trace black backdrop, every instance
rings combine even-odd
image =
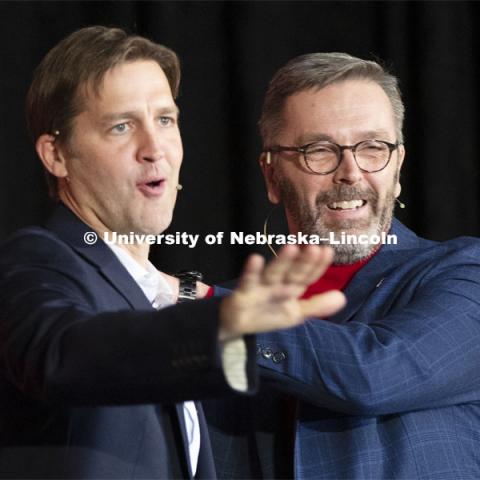
[[[41,169],[25,130],[23,101],[34,68],[49,48],[74,29],[93,24],[119,26],[149,37],[174,49],[183,61],[183,77],[179,102],[185,154],[181,177],[184,189],[179,196],[171,231],[205,234],[220,231],[261,231],[264,216],[269,210],[257,161],[260,145],[256,125],[262,100],[268,81],[277,68],[295,55],[316,51],[345,51],[358,56],[382,58],[400,78],[407,109],[406,126],[407,156],[402,175],[402,199],[408,208],[398,213],[399,218],[421,235],[440,240],[459,235],[480,235],[479,111],[480,59],[479,5],[475,2],[196,2],[0,2],[0,109],[0,159],[1,163],[0,240],[20,226],[43,221],[50,209]],[[247,246],[206,246],[202,243],[193,250],[183,247],[155,247],[153,261],[166,271],[195,268],[205,271],[208,281],[216,281],[236,275],[245,256],[250,250],[264,250]]]

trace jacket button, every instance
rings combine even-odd
[[[262,350],[262,354],[263,358],[268,359],[272,358],[273,354],[273,353],[272,349],[268,348],[266,348]]]
[[[283,361],[286,357],[285,353],[281,352],[275,352],[272,359],[274,363],[279,363]]]

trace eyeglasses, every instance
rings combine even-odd
[[[324,175],[332,173],[338,168],[342,160],[344,150],[351,150],[358,168],[363,172],[370,173],[374,173],[383,170],[388,164],[391,158],[392,152],[402,144],[398,142],[394,143],[378,140],[365,140],[353,145],[339,145],[335,143],[327,141],[320,141],[297,147],[275,146],[267,149],[266,153],[291,152],[297,152],[302,154],[307,168],[314,174]]]

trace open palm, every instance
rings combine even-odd
[[[259,255],[251,255],[246,263],[238,286],[231,295],[222,302],[221,309],[222,328],[226,336],[255,333],[296,326],[310,316],[327,317],[341,309],[345,303],[345,296],[340,291],[332,291],[301,300],[301,296],[309,285],[321,277],[332,261],[334,252],[328,247],[308,246],[302,250],[296,246],[290,245],[281,249],[277,258],[265,265],[264,259]]]

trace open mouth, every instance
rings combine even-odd
[[[153,188],[159,187],[162,181],[160,180],[153,180],[155,181],[147,182],[146,184],[148,187]]]
[[[332,202],[328,204],[327,205],[328,208],[332,210],[338,211],[349,210],[354,210],[358,209],[362,207],[367,204],[366,200],[356,199],[354,200],[342,201]]]
[[[148,196],[158,196],[164,193],[165,187],[165,183],[166,185],[165,179],[160,178],[156,178],[148,181],[138,183],[137,185],[141,192]]]

